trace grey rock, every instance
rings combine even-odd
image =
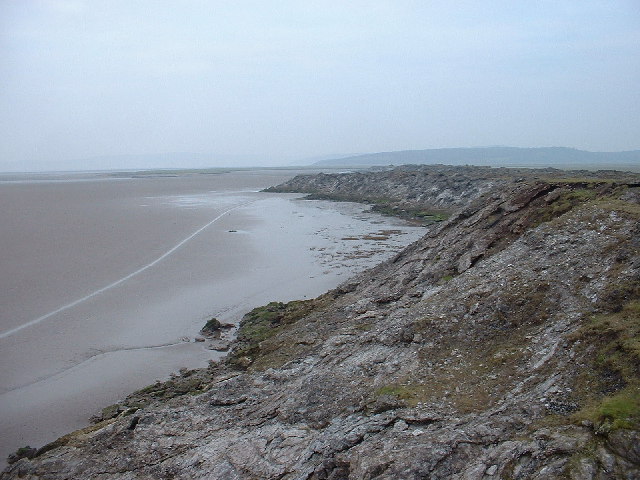
[[[231,342],[228,340],[217,339],[219,340],[213,340],[208,344],[208,348],[211,350],[220,351],[227,351],[229,350],[231,346]]]
[[[485,471],[486,475],[492,476],[496,474],[498,470],[498,466],[494,464],[494,465],[489,466]]]
[[[635,464],[640,465],[640,432],[629,430],[618,430],[609,434],[607,441],[609,447],[612,451],[621,456],[630,462]]]

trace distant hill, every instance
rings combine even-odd
[[[318,166],[369,166],[415,164],[480,165],[487,166],[501,166],[575,168],[586,168],[640,170],[640,150],[617,152],[592,152],[563,147],[525,148],[511,147],[484,147],[480,148],[451,148],[401,151],[366,154],[335,159],[322,160],[314,164]]]

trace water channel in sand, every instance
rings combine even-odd
[[[123,176],[92,174],[78,176],[0,178],[0,381],[0,457],[23,445],[39,446],[86,424],[88,417],[132,391],[183,368],[201,367],[221,355],[193,339],[210,316],[237,323],[245,311],[273,300],[284,301],[300,298],[311,298],[339,284],[355,272],[374,265],[424,234],[424,230],[391,218],[365,213],[363,205],[301,200],[299,195],[262,193],[258,190],[293,177],[294,171],[255,170],[209,175],[202,174]]]

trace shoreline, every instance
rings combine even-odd
[[[42,446],[67,432],[86,425],[89,417],[107,405],[182,368],[198,368],[224,355],[207,349],[206,343],[192,341],[209,317],[238,321],[251,308],[275,299],[284,301],[317,296],[341,282],[359,264],[365,269],[382,255],[373,246],[376,242],[340,240],[347,228],[361,228],[363,237],[396,220],[362,213],[362,205],[333,205],[296,200],[297,195],[277,195],[254,192],[249,195],[259,199],[251,205],[236,206],[219,215],[213,229],[202,228],[202,235],[189,236],[190,241],[168,256],[159,256],[92,295],[30,328],[21,328],[3,341],[3,363],[18,366],[24,371],[33,363],[45,365],[47,370],[31,380],[13,367],[12,382],[3,382],[8,391],[0,394],[0,415],[3,419],[4,457],[25,444]],[[169,207],[181,211],[198,212],[205,194],[185,197],[184,205]],[[399,234],[387,242],[389,249],[398,248],[410,242]],[[67,359],[56,369],[51,359],[63,352]],[[363,258],[349,258],[348,252],[372,250]],[[37,354],[19,350],[30,344],[41,345]],[[89,331],[95,337],[84,347],[77,349]],[[275,257],[285,259],[285,271],[274,262]],[[144,286],[149,291],[141,296],[133,291]],[[220,269],[212,278],[209,263]],[[71,313],[82,322],[70,325]],[[412,228],[421,236],[425,230],[406,226],[406,232]],[[324,229],[337,222],[333,233]],[[161,295],[168,288],[172,298]],[[67,355],[69,347],[78,352]],[[310,272],[309,262],[316,265]],[[101,318],[108,311],[109,319]],[[127,318],[136,318],[134,325]],[[189,336],[190,342],[180,340]]]

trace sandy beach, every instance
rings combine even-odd
[[[261,189],[289,178],[296,172],[246,171],[214,175],[190,175],[111,178],[103,175],[0,181],[0,273],[0,359],[3,365],[0,384],[0,457],[24,445],[40,446],[73,429],[87,425],[88,417],[130,392],[168,376],[183,367],[200,367],[222,355],[193,340],[206,320],[214,315],[222,321],[237,322],[247,310],[270,301],[313,297],[339,284],[354,272],[371,266],[425,233],[423,228],[408,226],[388,217],[363,213],[363,205],[300,200],[297,195],[259,193]]]

